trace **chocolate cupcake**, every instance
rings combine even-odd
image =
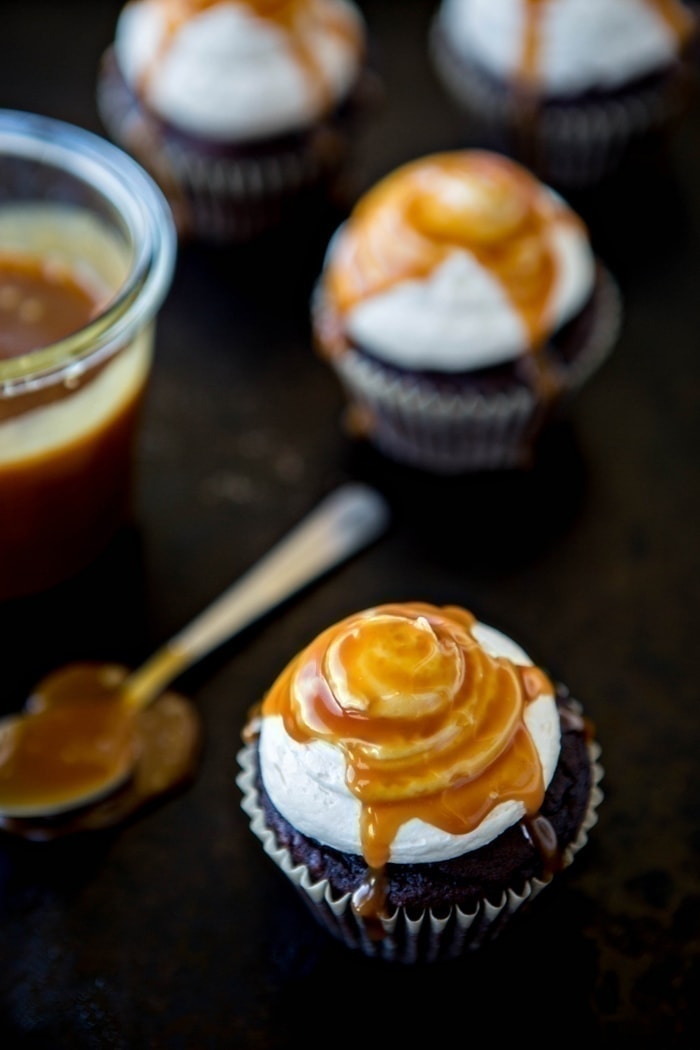
[[[566,688],[552,682],[515,642],[459,607],[409,602],[378,606],[349,616],[321,633],[282,671],[245,726],[238,781],[253,832],[317,919],[336,939],[366,954],[405,964],[452,958],[492,940],[528,902],[563,872],[586,842],[602,797],[600,751],[592,726]]]
[[[618,169],[627,156],[639,154],[638,146],[657,140],[683,113],[696,90],[695,63],[699,23],[697,9],[677,0],[441,0],[431,27],[429,45],[435,69],[447,91],[464,109],[483,143],[513,155],[546,181],[563,188],[592,187]]]
[[[390,458],[436,473],[527,467],[533,462],[538,435],[602,363],[617,339],[620,321],[620,299],[615,281],[594,254],[585,224],[559,195],[511,159],[486,151],[460,150],[422,157],[393,171],[365,194],[330,241],[311,303],[314,341],[318,353],[337,373],[351,404],[347,420],[352,434],[368,439]]]
[[[180,235],[215,243],[244,242],[277,225],[322,194],[331,192],[345,165],[358,118],[365,107],[371,78],[367,64],[366,27],[360,10],[349,0],[132,0],[121,10],[113,42],[102,57],[97,83],[98,109],[108,133],[156,177],[170,200]]]

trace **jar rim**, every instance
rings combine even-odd
[[[35,389],[55,380],[55,375],[69,367],[80,368],[83,361],[94,363],[128,341],[152,319],[166,296],[173,279],[177,249],[177,236],[171,209],[162,191],[142,166],[122,149],[93,132],[54,118],[24,111],[0,109],[0,154],[16,156],[61,171],[88,186],[112,206],[124,222],[133,246],[133,256],[126,277],[104,310],[86,326],[62,339],[19,356],[0,360],[0,391],[6,396],[13,396],[28,388]]]

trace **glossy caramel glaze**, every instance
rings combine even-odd
[[[347,618],[323,632],[285,668],[263,700],[262,717],[281,715],[288,735],[300,743],[324,739],[340,749],[345,759],[346,785],[361,803],[361,845],[370,874],[361,890],[358,907],[373,909],[372,896],[382,892],[381,872],[390,855],[391,843],[402,825],[415,818],[458,836],[474,829],[501,801],[519,801],[528,816],[536,817],[546,790],[539,757],[524,721],[525,709],[537,696],[554,694],[553,685],[541,670],[489,655],[472,634],[475,618],[464,609],[417,603],[387,604]]]
[[[48,346],[80,330],[97,315],[103,304],[100,297],[72,269],[48,259],[16,253],[8,253],[0,250],[0,359],[17,357],[39,348]]]
[[[5,723],[0,730],[0,812],[49,800],[58,803],[76,793],[99,793],[102,786],[115,780],[110,791],[89,804],[55,816],[1,817],[0,826],[26,838],[43,839],[116,824],[149,802],[189,779],[200,751],[200,721],[191,703],[175,693],[166,693],[147,708],[127,718],[119,689],[128,671],[120,665],[93,663],[72,664],[51,674],[37,686],[22,717]],[[125,767],[133,769],[126,779],[120,775]]]
[[[124,677],[124,669],[116,664],[73,664],[52,673],[37,686],[22,717],[5,722],[2,729],[2,748],[0,752],[0,811],[47,803],[47,810],[76,795],[91,795],[123,776],[123,770],[133,765],[136,753],[133,716],[125,717],[125,708],[119,687]]]
[[[49,588],[84,567],[103,549],[120,525],[130,516],[133,442],[145,384],[145,365],[137,365],[121,396],[115,386],[108,394],[104,411],[85,414],[75,405],[74,428],[65,421],[58,426],[51,413],[63,403],[67,412],[72,397],[90,397],[89,386],[109,362],[73,370],[64,379],[26,386],[18,396],[0,398],[0,505],[12,508],[12,513],[0,513],[0,601]],[[0,252],[0,358],[13,358],[56,343],[88,325],[107,306],[105,295],[83,281],[78,271],[46,257]]]
[[[60,582],[89,564],[106,546],[117,530],[131,516],[133,444],[144,390],[139,388],[110,414],[86,434],[74,440],[59,443],[42,454],[0,463],[0,501],[12,509],[12,514],[0,514],[0,600],[36,593]]]
[[[564,202],[552,196],[532,174],[505,157],[478,149],[435,154],[404,165],[375,185],[357,204],[333,245],[321,280],[325,304],[320,335],[324,352],[337,356],[346,348],[345,319],[348,312],[362,300],[384,292],[399,282],[427,277],[456,250],[468,251],[495,277],[528,331],[531,348],[539,348],[551,332],[551,298],[558,271],[551,235],[557,224],[575,224],[585,231],[584,224]]]

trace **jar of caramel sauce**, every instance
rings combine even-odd
[[[130,515],[133,473],[141,404],[151,367],[156,316],[172,280],[176,249],[175,226],[164,198],[149,176],[121,150],[87,131],[32,114],[0,110],[0,601],[32,594],[65,580],[94,560]]]

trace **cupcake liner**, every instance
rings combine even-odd
[[[236,782],[243,795],[241,807],[248,816],[251,829],[262,844],[265,852],[276,864],[305,903],[313,917],[337,940],[367,956],[404,964],[426,963],[455,958],[494,940],[521,908],[536,898],[550,881],[534,879],[527,882],[520,893],[508,890],[496,904],[484,898],[472,913],[453,905],[445,915],[438,915],[428,908],[418,914],[399,908],[390,917],[380,919],[380,933],[357,916],[352,908],[350,893],[335,899],[328,879],[315,880],[305,864],[295,864],[288,850],[279,846],[272,830],[267,826],[255,783],[257,763],[254,743],[249,742],[240,750],[237,757],[240,769]],[[602,751],[596,741],[591,741],[588,746],[592,777],[588,808],[577,836],[564,852],[563,867],[567,868],[588,840],[588,833],[597,821],[597,809],[604,796],[600,786],[604,771],[598,760]],[[578,710],[580,705],[570,700]]]
[[[429,33],[429,50],[434,67],[446,90],[501,148],[522,161],[546,181],[573,188],[584,188],[600,182],[619,167],[632,144],[668,127],[687,107],[689,95],[689,67],[680,60],[663,74],[606,97],[600,96],[574,101],[545,100],[541,103],[501,83],[466,58],[455,54],[441,27],[439,19],[435,17]]]
[[[534,439],[544,418],[544,406],[526,388],[517,388],[488,398],[467,389],[446,395],[424,385],[414,377],[393,375],[351,348],[334,365],[355,410],[355,418],[361,420],[366,432],[364,436],[384,454],[409,465],[442,474],[491,469],[506,469],[525,465],[529,460]]]
[[[109,134],[150,171],[169,199],[180,234],[214,242],[246,241],[279,224],[293,203],[339,173],[347,156],[350,140],[347,117],[339,113],[303,134],[280,139],[279,144],[269,141],[218,150],[174,132],[144,110],[117,70],[110,48],[103,58],[97,89],[97,103],[101,119]]]
[[[398,373],[350,346],[340,355],[327,359],[338,375],[366,438],[387,456],[415,467],[442,474],[524,467],[532,461],[536,439],[549,415],[559,410],[607,358],[617,338],[621,322],[621,296],[613,277],[601,266],[595,318],[585,342],[571,361],[557,365],[559,392],[555,403],[548,402],[534,389],[514,383],[492,395],[476,388],[467,377],[456,377],[451,390],[446,382],[441,388],[416,374]],[[312,308],[317,330],[322,330],[323,305],[318,289],[313,297]]]

